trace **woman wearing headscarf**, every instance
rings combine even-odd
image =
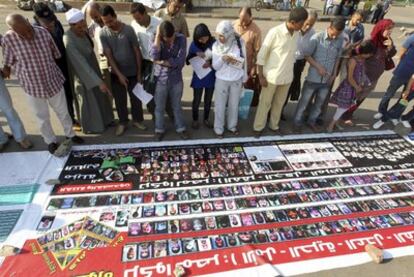
[[[215,96],[215,108],[214,131],[219,138],[223,138],[224,132],[227,107],[227,128],[232,134],[236,135],[240,134],[237,127],[238,121],[238,111],[239,103],[243,87],[243,83],[247,81],[247,68],[245,60],[246,54],[245,46],[243,40],[238,37],[235,32],[231,21],[221,21],[216,28],[218,39],[213,45],[212,52],[212,63],[213,67],[216,71],[216,79],[214,92]]]
[[[194,96],[192,104],[192,114],[193,122],[192,126],[195,130],[199,128],[199,109],[204,89],[204,123],[206,127],[211,128],[212,126],[209,120],[210,109],[214,90],[215,80],[215,73],[212,69],[207,75],[200,79],[194,71],[191,83],[191,85],[194,91]],[[211,49],[215,40],[212,36],[208,28],[205,24],[201,23],[194,28],[193,41],[190,46],[187,58],[187,64],[190,64],[190,60],[195,57],[198,57],[206,61],[202,67],[207,68],[212,67],[211,63],[212,55]]]
[[[111,94],[102,77],[97,59],[95,54],[92,40],[87,32],[87,26],[82,12],[76,9],[70,9],[65,15],[70,27],[63,37],[69,64],[69,70],[73,83],[75,94],[80,107],[80,121],[82,129],[84,133],[101,133],[114,121],[111,102],[106,94]]]
[[[358,98],[356,104],[349,109],[341,118],[348,125],[353,125],[352,120],[353,113],[363,102],[366,98],[375,88],[379,79],[385,70],[389,70],[392,69],[392,57],[397,53],[392,39],[391,38],[392,29],[394,28],[394,22],[389,19],[385,19],[379,21],[374,27],[371,33],[371,40],[376,48],[376,54],[365,60],[365,68],[367,77],[370,81],[371,85],[365,88]]]

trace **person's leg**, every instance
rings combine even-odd
[[[229,96],[229,88],[231,83],[229,82],[223,81],[225,80],[216,79],[214,94],[215,94],[215,98],[214,121],[214,130],[217,135],[223,135],[224,131],[225,118],[226,108]]]
[[[235,132],[237,131],[238,117],[239,104],[242,91],[242,80],[237,81],[233,82],[230,84],[229,93],[229,98],[227,110],[227,129],[231,131],[231,132]]]
[[[358,98],[355,106],[349,109],[342,115],[341,120],[346,121],[352,120],[354,112],[355,112],[368,96],[375,88],[377,83],[377,81],[373,82],[372,82],[371,86],[364,88],[363,92],[362,93]]]
[[[212,100],[214,92],[214,88],[206,88],[204,93],[204,121],[209,121],[209,117],[210,113]]]
[[[74,98],[71,86],[69,81],[67,80],[65,80],[64,85],[64,92],[67,103],[67,109],[73,123],[75,123],[76,122],[75,117],[74,102]]]
[[[111,76],[112,84],[112,93],[114,97],[115,103],[116,108],[119,120],[119,124],[122,125],[126,126],[128,122],[128,118],[127,99],[127,95],[126,88],[122,85],[119,82],[117,77],[113,75]]]
[[[134,122],[142,123],[144,121],[142,103],[140,99],[133,93],[133,89],[134,89],[137,83],[137,78],[135,77],[128,77],[128,82],[129,80],[128,87],[128,92],[131,105],[131,112],[132,118]]]
[[[56,137],[53,131],[50,120],[50,116],[48,104],[46,99],[41,98],[37,98],[27,95],[28,103],[37,119],[41,135],[43,139],[46,144],[56,143],[57,141]],[[67,106],[66,109],[67,111]]]
[[[174,116],[175,128],[177,133],[180,133],[186,130],[182,109],[181,100],[183,92],[183,81],[179,81],[181,82],[169,84],[168,87],[168,94],[171,101],[172,108]]]
[[[311,83],[312,82],[305,81],[302,89],[301,96],[297,104],[297,105],[294,118],[294,125],[298,127],[299,127],[303,125],[303,121],[304,113],[308,106],[315,92],[315,84]]]
[[[311,109],[309,117],[308,122],[309,125],[313,126],[315,125],[317,120],[321,113],[322,109],[327,97],[328,97],[330,91],[328,85],[324,84],[319,84],[316,90],[316,98],[314,103]]]
[[[194,95],[193,93],[192,110],[192,117],[193,121],[198,121],[199,119],[199,108],[201,101],[201,100],[203,93],[203,88],[194,88],[193,91]]]
[[[393,76],[387,89],[383,97],[382,98],[378,108],[378,112],[382,114],[382,116],[381,120],[385,122],[389,119],[388,112],[388,108],[390,100],[392,99],[399,88],[407,84],[406,80],[402,80],[394,75]]]
[[[58,118],[64,130],[64,133],[66,137],[71,138],[75,136],[75,133],[72,128],[73,124],[67,109],[66,99],[64,94],[62,90],[54,96],[48,99],[48,102],[54,111]]]
[[[284,103],[285,103],[290,85],[291,84],[288,84],[284,85],[280,85],[276,86],[276,88],[272,103],[272,105],[270,113],[270,118],[269,125],[270,129],[274,130],[278,130],[279,128],[279,123]]]
[[[275,93],[276,87],[277,86],[269,83],[267,87],[263,87],[260,95],[259,102],[256,112],[253,129],[257,132],[261,132],[265,127],[267,122],[268,114],[271,108],[273,99]]]
[[[167,89],[167,85],[159,82],[157,82],[155,90],[154,100],[155,102],[155,132],[158,133],[165,133],[164,120],[165,107],[168,93]]]
[[[336,125],[338,121],[341,117],[348,109],[344,108],[337,107],[336,110],[336,111],[331,121],[328,126],[327,130],[328,132],[332,132],[334,130],[335,126]]]
[[[14,138],[18,142],[22,142],[26,137],[26,133],[23,125],[20,118],[17,113],[13,106],[12,100],[10,96],[9,92],[4,82],[3,78],[0,77],[0,111],[2,111],[6,117]],[[0,126],[0,144],[4,143],[5,135],[3,131]],[[6,142],[8,139],[6,136]]]

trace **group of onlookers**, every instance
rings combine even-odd
[[[213,129],[217,137],[222,138],[227,131],[234,135],[239,135],[239,103],[244,88],[254,90],[252,106],[257,106],[253,127],[255,136],[260,137],[266,127],[280,135],[280,121],[285,120],[284,109],[288,101],[297,101],[292,128],[299,133],[305,124],[317,133],[324,125],[329,132],[353,124],[352,115],[374,89],[384,71],[393,69],[395,65],[392,59],[396,51],[391,35],[394,24],[390,19],[379,20],[366,41],[362,11],[356,10],[348,21],[339,17],[334,19],[324,31],[316,33],[313,27],[318,18],[317,12],[301,8],[292,9],[287,20],[269,30],[263,41],[260,28],[254,23],[250,8],[242,8],[236,21],[220,21],[213,33],[203,22],[195,26],[192,40],[187,51],[188,24],[181,10],[183,3],[179,0],[170,0],[164,8],[149,16],[145,6],[135,2],[131,6],[132,23],[128,25],[120,20],[112,7],[108,5],[102,7],[95,2],[88,2],[82,10],[72,9],[65,14],[69,29],[65,31],[52,11],[42,3],[35,4],[35,23],[31,24],[20,14],[7,15],[6,22],[10,29],[2,39],[4,57],[3,78],[9,78],[12,69],[27,95],[28,103],[37,119],[42,136],[52,154],[60,147],[50,124],[49,106],[54,110],[64,129],[66,138],[74,143],[82,143],[83,139],[75,135],[75,130],[87,133],[101,133],[109,126],[116,125],[115,134],[120,137],[128,127],[130,112],[133,126],[140,130],[145,130],[143,105],[136,91],[140,88],[153,95],[153,99],[145,104],[155,123],[155,140],[162,140],[166,131],[165,113],[173,121],[176,132],[185,140],[189,137],[182,109],[183,79],[183,67],[198,59],[206,73],[201,76],[194,70],[191,83],[194,93],[192,108],[192,129],[200,128],[199,112],[201,101],[204,101],[202,124]],[[388,120],[409,127],[414,117],[414,111],[402,116],[407,103],[414,97],[410,92],[414,71],[414,35],[410,35],[403,44],[399,62],[394,71],[392,80],[380,104],[374,128],[379,128]],[[0,108],[6,115],[16,141],[25,149],[32,146],[14,109],[4,82],[0,77]],[[389,110],[388,103],[401,86],[406,87],[400,101]],[[324,122],[329,102],[336,106],[336,112],[331,120]],[[0,129],[0,147],[4,146],[9,137]],[[112,109],[114,101],[119,121],[115,124]],[[209,116],[214,95],[214,122]],[[302,76],[307,63],[309,67],[302,85]],[[86,17],[90,17],[90,25],[86,25]],[[335,89],[334,82],[339,79]]]

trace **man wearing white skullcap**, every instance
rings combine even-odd
[[[75,89],[75,95],[79,103],[80,109],[80,123],[84,133],[102,133],[113,120],[112,106],[108,96],[112,94],[103,80],[94,51],[93,42],[88,33],[86,22],[84,18],[84,14],[79,10],[75,9],[71,9],[66,14],[66,18],[70,26],[64,37],[64,41],[68,58],[70,74],[72,75],[73,86]]]
[[[80,10],[73,8],[71,9],[65,13],[66,19],[69,24],[75,24],[83,20],[84,20],[84,15]]]

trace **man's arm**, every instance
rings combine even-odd
[[[15,64],[16,60],[13,52],[11,47],[10,46],[8,41],[7,38],[3,38],[2,40],[3,58],[3,62],[4,66],[2,70],[2,74],[3,78],[10,78],[11,72],[11,67]]]

